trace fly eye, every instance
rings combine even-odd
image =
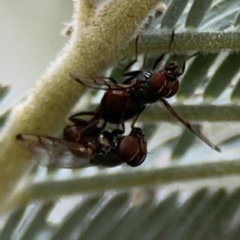
[[[145,143],[141,143],[145,141],[144,140],[142,136],[139,140],[137,136],[134,136],[130,135],[125,137],[124,138],[121,142],[119,148],[119,155],[121,159],[129,165],[133,167],[140,166],[138,165],[142,164],[146,157],[147,153],[146,147]]]
[[[119,154],[123,161],[132,166],[131,163],[137,154],[139,150],[139,148],[137,140],[132,136],[126,136],[121,142],[119,148]]]
[[[149,83],[149,87],[151,91],[152,94],[158,94],[159,92],[163,87],[165,83],[165,75],[161,72],[157,72],[153,74],[152,75],[152,76]]]

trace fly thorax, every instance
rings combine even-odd
[[[134,96],[135,94],[135,99],[141,104],[146,104],[151,103],[156,101],[155,96],[153,100],[152,94],[150,90],[150,85],[149,87],[150,80],[153,74],[153,72],[151,71],[144,71],[140,74],[139,74],[137,79],[138,83],[138,87],[135,91]]]
[[[151,78],[152,72],[150,71],[143,71],[138,75],[137,80],[143,83],[144,82],[149,82],[150,78]]]

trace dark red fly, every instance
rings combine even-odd
[[[193,128],[190,123],[179,116],[167,101],[165,98],[171,97],[177,93],[179,86],[179,82],[178,77],[184,73],[185,69],[185,62],[184,62],[180,72],[178,72],[178,65],[172,61],[159,71],[155,71],[156,67],[163,58],[164,54],[159,57],[154,63],[152,71],[134,71],[126,72],[133,64],[137,62],[137,58],[138,54],[137,49],[137,39],[136,41],[136,54],[135,58],[125,69],[122,75],[127,77],[123,83],[119,84],[112,78],[91,77],[78,73],[71,74],[71,77],[82,85],[94,88],[107,90],[95,112],[81,112],[73,115],[68,119],[76,124],[79,116],[88,115],[93,115],[93,117],[90,121],[90,123],[104,119],[102,130],[108,122],[115,124],[121,124],[123,133],[125,130],[124,122],[134,117],[132,124],[132,128],[138,117],[145,108],[147,104],[155,103],[159,100],[174,117],[184,125],[205,143],[216,151],[220,151],[220,149],[210,141],[207,137],[197,130]],[[174,34],[172,35],[170,46],[173,40]],[[188,58],[195,56],[195,54]]]
[[[117,131],[101,131],[101,129],[97,127],[97,122],[89,124],[83,120],[79,120],[78,124],[74,124],[73,126],[67,126],[64,131],[64,140],[52,137],[27,134],[18,134],[16,138],[19,141],[30,149],[35,155],[38,161],[41,165],[58,167],[63,168],[81,168],[95,165],[109,167],[116,166],[125,163],[133,167],[139,166],[145,160],[147,153],[147,144],[144,139],[144,136],[140,128],[133,128],[129,135],[125,136],[119,135]]]

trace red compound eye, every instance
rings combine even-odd
[[[124,137],[124,138],[121,142],[119,148],[119,154],[122,159],[129,165],[133,167],[140,166],[138,165],[142,164],[146,157],[147,153],[147,145],[145,141],[144,142],[144,137],[140,128],[133,128],[129,136]]]

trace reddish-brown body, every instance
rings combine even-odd
[[[157,71],[137,71],[126,73],[127,79],[122,84],[118,84],[112,79],[109,81],[102,81],[97,78],[86,78],[86,76],[77,73],[71,75],[76,81],[84,85],[97,88],[101,87],[107,90],[102,99],[100,104],[92,115],[94,115],[90,122],[103,119],[104,121],[103,129],[107,122],[115,124],[122,124],[124,132],[124,122],[140,114],[145,108],[147,104],[155,103],[161,98],[168,98],[174,96],[177,92],[179,88],[179,82],[178,78],[182,73],[177,72],[177,65],[174,63],[169,63],[163,70]],[[70,119],[73,123],[77,116],[85,115],[83,112],[72,116]]]
[[[131,92],[127,90],[108,90],[104,95],[101,101],[101,103],[96,110],[95,115],[93,119],[98,119],[102,118],[103,119],[107,122],[118,124],[133,117],[138,113],[141,112],[141,107],[142,107],[138,102],[133,100],[131,94]]]

